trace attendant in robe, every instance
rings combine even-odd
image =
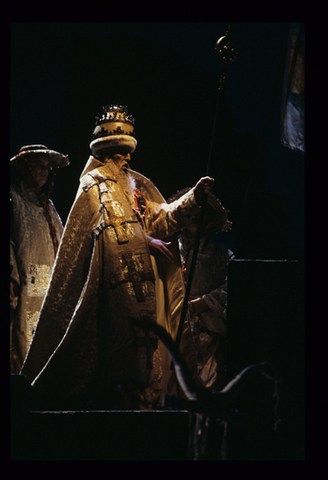
[[[190,291],[189,304],[190,323],[193,339],[197,354],[197,379],[200,384],[211,390],[220,391],[226,384],[226,344],[227,330],[226,319],[228,268],[229,262],[234,259],[234,254],[224,243],[226,232],[232,227],[228,219],[227,212],[220,202],[212,193],[208,197],[195,268]],[[200,215],[198,214],[192,217],[192,222],[184,228],[178,239],[179,248],[184,276],[187,283],[199,226]],[[170,198],[167,203],[175,201],[189,190],[184,189]]]
[[[10,224],[10,303],[11,307],[10,340],[10,370],[14,375],[19,373],[31,342],[41,307],[49,282],[59,244],[63,231],[62,221],[50,197],[54,182],[57,168],[67,166],[69,162],[67,156],[49,149],[43,145],[29,145],[21,148],[18,154],[11,159],[11,171],[10,204],[11,211]]]

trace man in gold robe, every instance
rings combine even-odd
[[[66,224],[47,295],[44,301],[33,340],[22,370],[32,384],[34,393],[41,398],[44,405],[65,408],[136,409],[155,409],[164,393],[175,392],[170,369],[170,358],[155,336],[132,325],[130,320],[146,317],[163,325],[174,339],[177,333],[184,294],[184,287],[177,243],[174,234],[190,222],[190,216],[199,212],[203,195],[211,191],[214,181],[209,177],[202,178],[192,190],[169,206],[151,181],[129,168],[130,155],[136,148],[134,120],[125,107],[110,104],[98,117],[90,146],[92,153],[80,178],[80,185]],[[196,371],[196,358],[187,318],[180,348],[192,372]]]

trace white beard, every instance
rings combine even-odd
[[[134,192],[136,189],[136,182],[134,178],[129,173],[124,171],[118,167],[116,163],[111,159],[106,159],[106,163],[114,174],[118,184],[119,184],[133,209],[135,205],[134,196]]]

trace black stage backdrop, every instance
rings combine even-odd
[[[229,24],[221,22],[11,22],[10,83],[10,156],[16,154],[22,145],[41,142],[70,156],[71,166],[59,171],[52,198],[65,222],[77,190],[80,174],[90,153],[89,145],[95,117],[104,105],[115,103],[126,105],[136,120],[138,147],[133,155],[131,167],[152,179],[166,199],[181,188],[194,185],[200,177],[205,175],[212,142],[209,174],[216,179],[215,194],[229,211],[234,229],[224,238],[238,258],[302,259],[304,246],[304,191],[304,155],[283,146],[280,141],[281,111],[283,96],[283,72],[280,67],[285,62],[290,22],[238,22],[231,24],[239,52],[236,63],[228,67],[223,100],[215,114],[221,68],[215,53],[216,42],[226,31]],[[263,138],[267,118],[268,127]]]
[[[228,22],[11,22],[10,32],[10,156],[14,156],[22,145],[42,143],[69,156],[71,163],[68,168],[59,170],[52,198],[65,224],[78,187],[80,174],[90,154],[89,145],[95,117],[104,105],[118,103],[128,106],[129,112],[135,117],[138,145],[130,166],[151,179],[166,199],[183,187],[195,185],[198,179],[205,175],[211,149],[209,174],[216,179],[214,192],[229,212],[229,218],[233,223],[232,230],[221,237],[240,261],[232,264],[229,279],[231,292],[228,313],[228,371],[229,379],[253,361],[270,360],[287,375],[282,392],[282,416],[289,421],[288,434],[282,443],[282,453],[274,452],[271,458],[303,459],[304,351],[303,284],[304,230],[304,155],[281,145],[281,113],[283,97],[283,78],[290,22],[233,22],[233,35],[238,45],[239,55],[236,62],[228,67],[224,94],[214,124],[221,68],[215,53],[216,41],[226,33]],[[242,452],[246,459],[253,459],[244,445]],[[238,443],[235,457],[242,459]],[[265,450],[263,459],[269,458]]]

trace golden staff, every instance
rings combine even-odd
[[[222,71],[220,76],[216,109],[212,135],[211,144],[206,175],[208,174],[211,156],[214,133],[219,101],[223,91],[225,83],[227,67],[236,61],[238,54],[237,46],[235,41],[232,36],[232,26],[230,23],[226,31],[226,35],[221,37],[217,42],[215,48],[219,61],[222,66]],[[179,347],[183,329],[184,320],[188,307],[188,303],[192,282],[202,232],[204,220],[207,201],[207,195],[204,195],[203,202],[201,207],[200,218],[190,269],[187,282],[185,295],[180,319],[176,341],[176,346]],[[171,369],[174,368],[172,362]]]

